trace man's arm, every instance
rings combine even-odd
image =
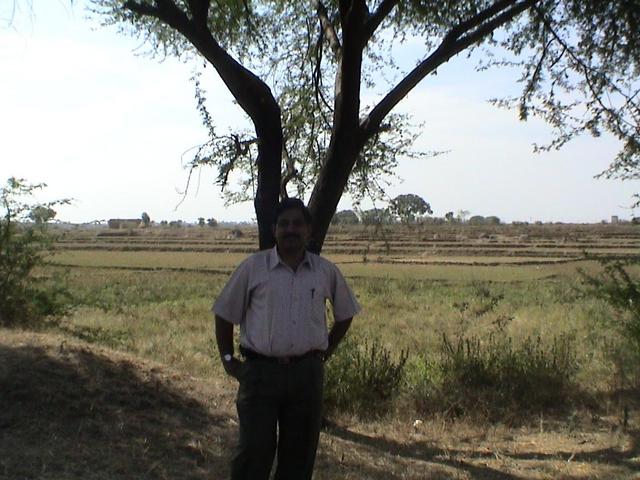
[[[238,359],[234,357],[234,352],[233,335],[234,325],[215,314],[215,335],[219,353],[226,373],[237,379],[239,375],[239,370],[242,363]],[[231,355],[231,360],[227,362],[224,358],[225,355]]]
[[[333,325],[329,333],[328,342],[328,347],[324,354],[324,360],[326,361],[334,352],[340,342],[343,338],[350,327],[352,321],[352,317],[342,321],[334,321]]]

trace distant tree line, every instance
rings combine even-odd
[[[332,220],[332,225],[354,225],[361,224],[365,225],[384,224],[457,224],[482,225],[499,225],[502,221],[496,216],[483,216],[477,215],[469,217],[470,213],[468,210],[458,210],[454,215],[453,211],[448,212],[442,217],[431,216],[433,212],[430,204],[417,194],[402,194],[392,199],[385,208],[374,208],[366,210],[343,210],[335,213]]]
[[[140,218],[126,219],[119,219],[117,218],[109,219],[107,223],[109,228],[115,229],[134,228],[145,228],[153,226],[155,224],[147,212],[143,212]],[[167,221],[166,219],[156,223],[162,227],[176,228],[180,228],[191,225],[190,223],[182,220]],[[195,223],[199,226],[203,227],[205,226],[214,227],[218,227],[218,222],[214,217],[206,219],[203,217],[199,217]],[[43,210],[36,212],[37,217],[34,220],[45,218],[52,213]],[[54,216],[56,214],[52,211]]]

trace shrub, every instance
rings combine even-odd
[[[43,265],[46,257],[53,249],[53,238],[47,228],[46,221],[56,215],[53,206],[70,202],[66,199],[42,204],[31,201],[35,191],[45,187],[44,184],[31,185],[20,179],[11,177],[0,191],[0,205],[4,212],[0,222],[0,325],[30,324],[51,316],[61,315],[66,309],[66,292],[59,281],[55,281],[33,274],[36,267]]]
[[[498,419],[508,412],[519,412],[524,413],[535,410],[560,407],[565,404],[577,369],[575,348],[571,339],[564,336],[555,338],[549,346],[544,345],[540,337],[527,337],[521,345],[515,346],[511,338],[501,331],[484,340],[476,336],[467,337],[460,335],[453,341],[443,334],[439,357],[430,360],[425,357],[413,369],[409,377],[413,379],[413,397],[420,411],[437,411],[455,415],[483,415],[491,419]]]
[[[398,357],[394,359],[390,351],[376,340],[363,339],[351,336],[344,340],[335,354],[327,364],[325,392],[325,408],[329,414],[336,412],[346,412],[355,414],[361,418],[369,418],[382,416],[390,411],[394,399],[399,395],[407,359],[407,353],[402,351]]]
[[[616,313],[610,320],[614,327],[620,330],[629,343],[636,354],[640,354],[640,280],[634,279],[625,267],[632,263],[638,263],[637,259],[626,264],[621,261],[606,260],[602,262],[603,270],[596,276],[587,275],[584,271],[580,271],[583,281],[587,287],[589,294],[604,300],[615,309]]]

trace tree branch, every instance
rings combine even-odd
[[[472,45],[480,41],[496,29],[512,20],[517,16],[534,5],[539,0],[524,0],[518,3],[511,1],[500,1],[474,17],[453,27],[445,36],[437,49],[417,66],[388,93],[371,111],[361,122],[362,139],[365,141],[375,134],[386,115],[423,79],[451,58]],[[481,22],[492,17],[490,21]],[[469,30],[478,27],[475,31],[469,31]],[[466,32],[470,32],[466,35],[461,37]],[[497,9],[500,5],[502,10]],[[463,31],[463,27],[467,29]]]
[[[132,0],[128,0],[123,4],[123,8],[127,9],[133,12],[143,16],[152,16],[157,18],[159,14],[159,8],[146,4],[140,3]]]
[[[208,19],[208,15],[210,4],[210,0],[188,0],[189,8],[191,12],[192,21],[200,27],[206,27]]]
[[[391,12],[395,6],[399,3],[399,0],[383,0],[373,14],[371,14],[366,22],[364,44],[368,42],[374,34],[377,29],[384,20]]]
[[[132,0],[128,0],[124,3],[123,7],[143,16],[151,16],[163,22],[179,31],[186,36],[185,31],[191,28],[191,22],[185,13],[177,6],[173,0],[156,0],[156,5],[155,7]]]
[[[340,58],[342,47],[334,27],[329,19],[327,10],[323,3],[319,0],[315,2],[319,20],[325,36],[329,43],[329,45],[337,60]]]
[[[289,154],[285,146],[283,149],[283,155],[285,162],[286,168],[286,172],[281,181],[280,190],[280,197],[285,199],[288,195],[287,190],[288,183],[299,173],[295,167],[295,163],[293,158]]]
[[[254,201],[255,209],[259,225],[260,249],[268,248],[274,245],[273,233],[271,229],[279,196],[283,140],[281,111],[268,85],[229,54],[214,38],[206,23],[202,24],[202,13],[204,5],[208,5],[209,0],[188,0],[200,13],[200,17],[190,20],[184,11],[178,7],[175,0],[156,0],[156,8],[132,0],[128,0],[124,6],[135,13],[152,16],[175,29],[187,38],[200,54],[212,64],[231,93],[253,122],[258,140],[258,186]]]
[[[449,41],[457,40],[461,34],[479,26],[486,21],[505,9],[517,3],[517,0],[500,0],[480,12],[473,17],[460,23],[455,27],[451,29],[447,36]]]
[[[323,30],[321,26],[319,33],[318,39],[315,46],[315,63],[312,76],[314,88],[314,93],[316,104],[324,122],[326,127],[330,130],[331,124],[325,113],[323,106],[329,111],[332,111],[332,108],[325,96],[323,92],[322,71],[322,65],[323,51],[322,47],[323,37]]]
[[[600,106],[603,111],[615,122],[617,132],[623,137],[628,136],[620,124],[625,124],[629,127],[637,129],[639,127],[631,123],[616,113],[612,107],[605,105],[601,97],[601,93],[596,88],[593,83],[592,74],[598,75],[598,72],[577,55],[573,50],[560,36],[556,31],[543,13],[538,9],[536,9],[545,26],[554,38],[563,48],[563,52],[567,52],[571,58],[583,73],[586,84],[594,99]],[[618,94],[626,100],[625,107],[633,103],[633,98],[638,92],[632,96],[625,93],[612,81],[605,76],[606,83],[611,90]]]

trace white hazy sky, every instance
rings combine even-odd
[[[76,0],[72,8],[66,0],[32,0],[32,11],[18,11],[11,25],[7,23],[14,0],[0,0],[0,182],[12,176],[49,184],[41,200],[74,197],[73,205],[59,208],[58,219],[79,222],[118,217],[137,218],[144,210],[154,219],[195,221],[200,216],[227,221],[254,219],[252,203],[224,206],[211,169],[197,174],[185,201],[177,209],[187,178],[182,155],[189,148],[204,141],[206,133],[197,114],[192,81],[193,66],[168,59],[163,62],[134,53],[140,42],[86,20],[81,1]],[[548,140],[550,128],[537,122],[520,123],[515,112],[495,109],[486,100],[514,90],[512,78],[505,74],[473,71],[473,63],[462,58],[442,67],[436,76],[429,77],[399,107],[425,125],[416,147],[425,150],[449,150],[448,154],[425,160],[402,160],[397,172],[400,178],[389,189],[389,196],[414,192],[430,202],[437,216],[464,208],[477,215],[496,215],[505,221],[521,220],[596,222],[614,215],[631,218],[631,196],[640,190],[639,183],[593,179],[594,175],[605,169],[619,147],[612,139],[583,137],[558,152],[533,154],[532,143]],[[208,69],[210,75],[203,77],[209,100],[209,107],[218,125],[239,125],[244,117],[223,86]],[[344,197],[339,209],[351,208],[350,200]]]

